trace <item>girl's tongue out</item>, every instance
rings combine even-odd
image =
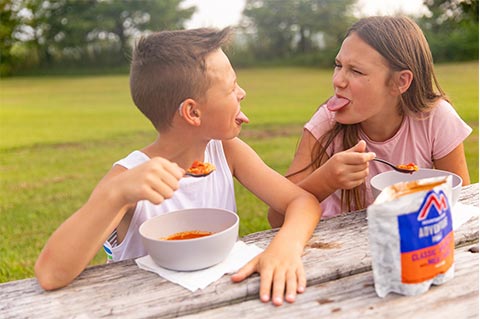
[[[339,110],[345,106],[350,102],[348,99],[344,98],[340,98],[336,96],[334,96],[328,100],[327,105],[328,110],[334,112]]]

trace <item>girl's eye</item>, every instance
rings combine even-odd
[[[363,75],[364,73],[358,70],[354,69],[353,68],[353,72],[359,75]]]
[[[341,65],[338,63],[334,63],[334,68],[341,68]]]

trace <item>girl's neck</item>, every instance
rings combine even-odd
[[[378,142],[382,142],[387,140],[393,137],[397,133],[400,128],[403,121],[404,115],[395,114],[395,115],[390,117],[384,118],[386,117],[371,119],[365,121],[360,124],[362,131],[367,135],[370,140]]]

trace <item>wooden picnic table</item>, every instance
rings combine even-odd
[[[479,270],[478,245],[479,231],[478,216],[472,218],[455,231],[455,277],[443,285],[431,287],[428,292],[414,297],[410,297],[391,293],[384,298],[379,298],[375,292],[368,241],[368,230],[365,210],[321,220],[306,248],[303,259],[308,281],[307,292],[297,296],[296,303],[276,307],[269,303],[261,303],[258,298],[259,276],[255,274],[243,282],[235,284],[226,275],[206,288],[193,293],[182,287],[167,281],[154,273],[139,269],[134,260],[89,267],[72,283],[67,287],[51,292],[43,291],[34,278],[0,284],[0,318],[98,318],[103,317],[126,318],[169,318],[173,317],[196,318],[313,318],[403,318],[478,318],[479,312]],[[459,202],[479,207],[479,183],[462,188]],[[242,237],[243,242],[253,243],[262,248],[266,247],[277,230],[268,230]]]

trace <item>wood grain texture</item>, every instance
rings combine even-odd
[[[458,310],[463,315],[458,318],[478,317],[478,253],[472,253],[468,250],[473,246],[478,249],[478,217],[474,217],[455,232],[456,254],[456,271],[454,279],[441,286],[431,288],[426,294],[414,298],[390,294],[384,299],[378,298],[374,292],[371,268],[371,259],[368,246],[368,231],[365,211],[359,211],[320,221],[307,246],[303,257],[308,283],[307,291],[298,297],[297,302],[276,308],[270,304],[263,304],[258,299],[259,276],[255,274],[241,283],[232,284],[228,275],[204,289],[193,293],[150,272],[139,269],[133,260],[87,268],[75,281],[65,288],[50,292],[42,291],[35,278],[0,284],[0,318],[170,318],[184,316],[191,318],[256,318],[274,316],[279,318],[326,315],[330,318],[390,317],[397,318],[429,317],[434,314],[439,318],[445,318]],[[278,230],[273,229],[244,236],[242,240],[265,248]],[[463,187],[460,199],[462,203],[478,206],[478,184]],[[424,300],[421,304],[416,302],[417,298]]]

